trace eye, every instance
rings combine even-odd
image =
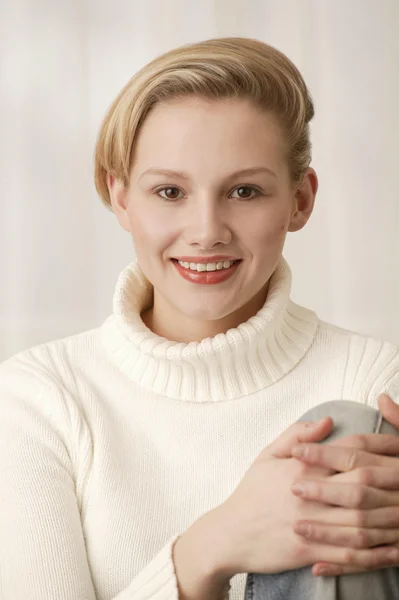
[[[160,195],[163,199],[168,200],[175,200],[179,198],[179,195],[180,191],[177,187],[171,186],[167,187],[166,187],[155,190],[156,193]],[[163,192],[166,195],[162,195]]]
[[[234,194],[236,192],[240,195],[236,196],[232,197],[237,197],[245,200],[254,198],[261,194],[261,190],[258,188],[254,186],[244,185],[246,186],[240,186],[233,191]],[[251,195],[252,193],[256,194],[252,197]]]

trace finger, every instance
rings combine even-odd
[[[315,481],[307,480],[302,480],[295,483],[291,488],[292,492],[303,499],[316,501],[325,504],[347,508],[369,509],[399,505],[399,492],[382,490],[371,487],[350,483],[332,483],[328,480],[324,480],[320,479]]]
[[[399,528],[395,529],[381,529],[375,528],[371,529],[354,527],[339,527],[326,525],[318,522],[301,520],[295,523],[293,527],[296,534],[314,542],[344,547],[363,549],[370,548],[381,545],[392,545],[399,543]]]
[[[333,423],[331,417],[327,417],[315,422],[298,422],[293,424],[278,437],[273,443],[266,447],[263,452],[263,456],[272,456],[282,458],[290,458],[292,455],[292,447],[296,444],[303,442],[317,442],[322,440],[330,434],[333,427]]]
[[[334,575],[340,575],[343,568],[358,568],[362,572],[385,568],[399,565],[399,550],[397,546],[384,546],[368,549],[361,549],[345,548],[342,554],[342,558],[338,561],[319,561],[323,563],[331,564],[331,568],[335,569]],[[318,567],[317,571],[320,571],[320,567]]]
[[[373,567],[369,567],[323,562],[318,562],[313,565],[312,570],[312,574],[316,576],[338,576],[353,573],[361,573],[367,571],[373,571],[385,568],[394,567],[398,567],[398,560],[392,558],[388,560],[382,559],[378,565]],[[398,550],[396,545],[394,549]]]
[[[328,444],[331,446],[337,446],[342,447],[355,448],[375,454],[398,456],[399,454],[399,436],[388,434],[358,434],[336,439]]]
[[[315,576],[338,576],[346,574],[351,574],[364,572],[364,569],[357,567],[353,567],[342,565],[337,565],[333,563],[324,563],[320,562],[315,564],[312,568],[312,574]]]
[[[320,466],[340,472],[352,471],[353,469],[365,466],[382,466],[395,468],[399,468],[399,459],[390,457],[380,456],[354,448],[350,448],[327,445],[323,445],[312,443],[296,444],[292,450],[292,456],[306,463]]]
[[[390,424],[399,429],[399,406],[386,394],[382,394],[379,398],[378,405],[379,403],[379,409],[382,415]]]
[[[394,469],[387,467],[361,467],[352,471],[331,475],[328,481],[340,483],[355,483],[381,489],[390,490],[399,490],[399,468]]]
[[[338,507],[331,507],[323,513],[322,517],[318,516],[317,520],[327,525],[367,528],[399,528],[399,506],[389,506],[389,507],[366,510],[351,509]]]

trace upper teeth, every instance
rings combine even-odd
[[[228,268],[236,261],[222,261],[215,263],[190,263],[186,262],[178,261],[180,265],[186,268],[197,271],[213,271]]]

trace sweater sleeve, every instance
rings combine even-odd
[[[72,445],[68,439],[68,417],[62,395],[52,381],[29,360],[14,357],[0,364],[0,600],[96,600],[96,595],[86,551],[73,465],[74,458]],[[172,557],[173,545],[177,536],[168,542],[124,590],[116,595],[115,600],[178,600],[178,590]]]
[[[169,599],[178,599],[177,585],[174,573],[173,562],[173,546],[179,536],[175,536],[142,571],[138,574],[130,585],[113,599],[116,600],[136,600],[154,599],[158,600]],[[227,583],[223,591],[220,600],[228,600],[231,587],[230,583]]]
[[[378,400],[381,394],[385,393],[389,395],[393,401],[399,404],[399,348],[388,342],[380,342],[380,347],[372,364],[367,366],[360,364],[358,371],[358,380],[360,381],[359,392],[359,397],[367,404],[378,409]]]

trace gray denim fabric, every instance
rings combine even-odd
[[[311,572],[311,567],[304,568],[275,574],[248,573],[244,600],[399,600],[399,568],[382,569],[377,571],[333,577],[314,577]],[[356,402],[343,400],[337,400],[324,403],[315,407],[302,416],[299,421],[317,420],[330,415],[334,422],[334,429],[330,436],[319,443],[328,443],[338,438],[354,434],[369,433],[379,433],[399,435],[397,430],[383,419],[379,411]]]

